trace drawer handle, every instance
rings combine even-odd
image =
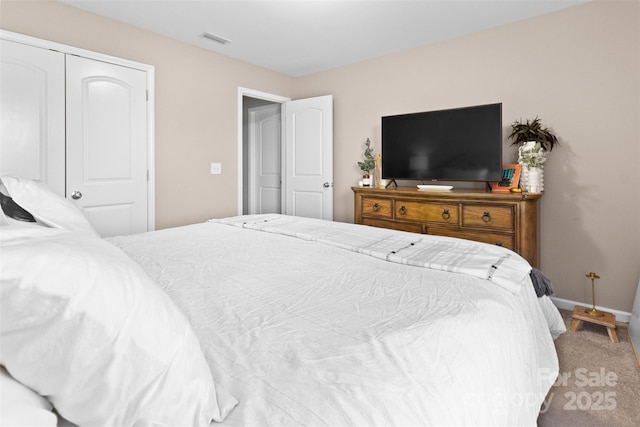
[[[482,216],[482,220],[486,223],[490,222],[492,219],[490,213],[491,212],[485,211],[483,215]]]
[[[451,216],[449,212],[449,209],[444,209],[442,213],[442,217],[444,220],[448,220],[452,217]]]
[[[378,211],[380,207],[378,203],[374,203],[372,207],[373,211],[376,212]]]
[[[406,215],[406,208],[405,206],[401,206],[399,210],[399,214],[403,216]]]

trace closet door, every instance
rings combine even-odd
[[[147,155],[146,72],[76,56],[67,55],[66,61],[67,129],[67,153],[66,157],[67,171],[67,197],[71,197],[83,210],[91,223],[103,237],[128,234],[147,231]]]
[[[17,175],[44,183],[60,195],[65,196],[65,119],[64,54],[49,50],[0,39],[0,175]]]

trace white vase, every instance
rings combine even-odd
[[[523,184],[524,191],[531,193],[542,193],[544,189],[543,168],[541,167],[528,168],[523,166],[521,179]]]
[[[543,170],[543,164],[546,159],[546,151],[539,146],[536,147],[536,141],[526,141],[519,149],[519,154],[518,163],[522,165],[521,174],[521,186],[525,192],[534,193],[542,193],[544,189]],[[533,159],[538,166],[532,167],[525,166],[530,163]]]

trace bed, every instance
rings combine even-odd
[[[241,216],[141,234],[100,239],[74,207],[36,183],[14,177],[2,177],[6,194],[34,217],[33,223],[8,219],[0,229],[2,265],[2,336],[0,362],[6,370],[0,380],[28,389],[40,415],[56,411],[55,422],[82,425],[207,425],[212,422],[230,426],[535,425],[540,406],[559,372],[553,339],[564,330],[564,323],[547,296],[536,297],[531,278],[532,269],[519,255],[500,247],[458,239],[401,232],[358,225],[278,215]]]

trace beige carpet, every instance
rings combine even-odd
[[[627,329],[621,325],[617,328],[619,343],[615,344],[611,342],[605,327],[584,322],[577,332],[570,332],[571,311],[561,310],[568,331],[555,341],[560,365],[560,377],[550,391],[542,407],[537,426],[562,427],[578,426],[582,427],[597,426],[640,426],[640,367],[634,353]]]

